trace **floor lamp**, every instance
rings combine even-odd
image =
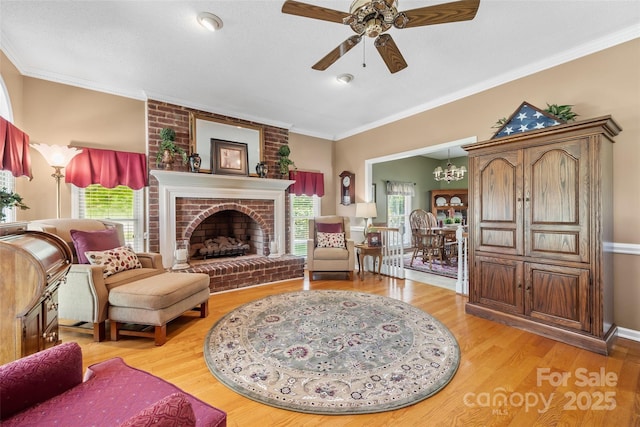
[[[64,168],[68,165],[71,159],[83,151],[76,148],[65,146],[41,144],[37,143],[32,143],[31,146],[41,153],[49,165],[54,168],[54,172],[51,176],[56,180],[57,190],[57,218],[61,218],[61,205],[60,182],[64,176],[61,171]]]

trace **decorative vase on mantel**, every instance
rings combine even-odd
[[[257,175],[261,178],[266,178],[267,176],[268,171],[268,167],[266,163],[264,162],[259,162],[256,166],[256,171]]]
[[[173,163],[175,159],[172,152],[168,150],[164,150],[162,154],[162,163],[164,166],[164,170],[173,170]]]
[[[194,173],[198,173],[200,171],[201,159],[201,158],[198,153],[192,153],[189,158],[189,165],[190,171]]]

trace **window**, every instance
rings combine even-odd
[[[1,76],[0,77],[0,116],[4,117],[8,122],[13,122],[12,108],[11,107],[7,89]],[[1,170],[0,173],[0,189],[4,188],[9,192],[15,191],[15,179],[10,171]],[[12,222],[16,221],[16,208],[8,208],[4,211],[6,215],[5,222]]]
[[[116,222],[122,223],[124,228],[125,243],[132,246],[135,251],[144,251],[144,232],[143,221],[144,215],[143,190],[134,190],[125,186],[119,186],[109,189],[97,184],[83,188],[72,186],[73,208],[73,217],[78,218],[104,219]]]
[[[291,251],[293,255],[302,256],[306,258],[307,252],[307,241],[309,234],[309,228],[308,226],[309,220],[321,214],[320,203],[320,197],[316,196],[308,196],[304,195],[298,196],[291,194],[290,196],[291,210]]]
[[[411,230],[409,221],[409,217],[412,209],[412,196],[396,195],[387,195],[387,222],[389,227],[396,227],[400,229],[400,231],[403,236],[403,242],[406,246],[410,245]]]
[[[4,188],[9,192],[15,191],[15,179],[10,171],[6,171],[2,170],[4,171],[0,171],[0,189]],[[16,221],[16,208],[5,208],[4,212],[6,216],[5,217],[4,222],[12,222]]]

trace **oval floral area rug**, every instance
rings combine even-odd
[[[453,377],[459,365],[460,351],[456,339],[448,329],[427,313],[399,300],[371,294],[331,290],[325,291],[304,291],[275,295],[246,304],[230,312],[216,323],[208,333],[204,346],[204,355],[209,369],[224,384],[242,395],[265,404],[294,411],[321,414],[355,414],[388,411],[408,406],[427,398],[442,389]]]

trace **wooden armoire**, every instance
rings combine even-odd
[[[598,353],[607,354],[617,331],[613,318],[613,270],[611,244],[613,240],[612,171],[613,138],[622,130],[610,116],[606,116],[490,140],[463,147],[469,154],[470,185],[469,299],[465,309],[467,313],[513,326]]]

